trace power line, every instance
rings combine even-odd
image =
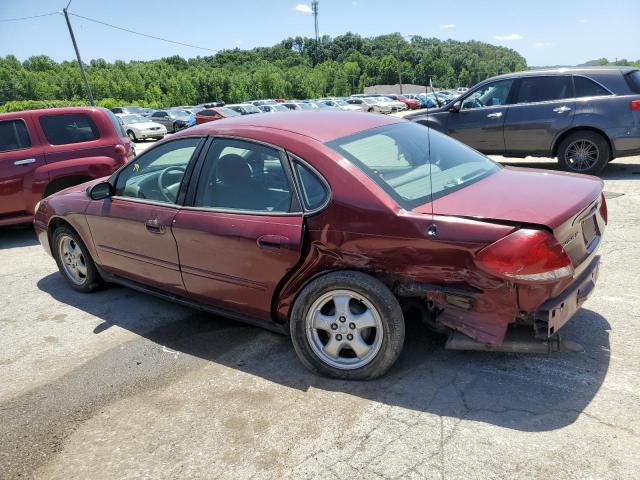
[[[37,18],[45,17],[55,15],[57,15],[61,13],[60,11],[55,11],[57,12],[54,12],[43,14],[24,17],[12,18],[4,19],[0,19],[0,22],[9,22],[27,20]]]
[[[96,23],[126,32],[137,35],[179,45],[214,52],[218,52],[218,50],[200,46],[184,43],[146,34],[128,29],[111,24],[95,19],[87,17],[77,14],[69,12],[69,15]]]

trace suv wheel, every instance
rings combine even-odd
[[[599,134],[591,131],[580,131],[568,135],[561,143],[558,150],[558,157],[561,167],[565,170],[578,173],[589,174],[597,174],[606,166],[610,158],[610,148],[607,141]]]
[[[290,330],[295,351],[302,362],[307,368],[324,375],[341,379],[366,380],[381,376],[394,364],[402,349],[405,333],[404,319],[398,301],[385,285],[373,277],[359,272],[343,271],[328,274],[313,281],[305,287],[296,300],[291,313]]]
[[[132,130],[128,130],[127,133],[128,136],[132,141],[137,142],[137,139],[134,132]]]
[[[61,273],[72,288],[78,291],[86,293],[90,292],[101,286],[103,282],[91,257],[86,247],[77,233],[68,227],[64,226],[58,228],[54,231],[52,244],[53,248],[54,257]]]

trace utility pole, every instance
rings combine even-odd
[[[312,12],[314,17],[315,37],[315,63],[318,64],[318,52],[319,36],[318,13],[318,4],[319,4],[318,0],[313,0],[311,4],[312,6]]]
[[[76,55],[80,70],[81,76],[83,80],[89,101],[91,106],[95,106],[95,104],[91,89],[86,76],[83,65],[80,55],[76,40],[73,32],[68,13],[68,9],[70,4],[72,0],[69,0],[69,2],[63,11],[73,45]]]

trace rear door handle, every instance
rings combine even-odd
[[[159,223],[157,219],[146,220],[145,225],[146,229],[151,233],[158,234],[164,234],[165,232],[165,227]]]
[[[491,113],[487,115],[487,118],[501,118],[502,116],[502,112],[494,112],[496,113]]]
[[[257,239],[257,243],[260,248],[270,250],[278,249],[282,248],[286,246],[289,240],[288,238],[278,235],[263,235]]]
[[[14,164],[15,165],[25,165],[32,164],[36,162],[36,159],[34,158],[27,158],[29,159],[24,159],[15,161]]]
[[[554,112],[559,113],[564,113],[572,110],[570,109],[572,108],[565,106],[560,106],[562,107],[557,107],[553,109]]]

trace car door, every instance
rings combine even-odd
[[[506,154],[526,155],[543,154],[550,154],[553,143],[558,134],[571,127],[575,110],[575,98],[571,75],[547,75],[545,76],[528,76],[518,79],[514,88],[513,100],[506,114],[504,129],[505,146]]]
[[[172,130],[172,124],[171,120],[168,115],[167,112],[163,111],[157,111],[153,113],[151,117],[152,121],[158,122],[159,123],[163,125],[167,128],[167,131],[171,132]]]
[[[460,101],[459,109],[446,112],[447,118],[446,124],[449,135],[486,154],[504,154],[505,148],[503,129],[504,121],[508,107],[509,97],[513,83],[513,79],[501,79],[482,85]]]
[[[4,216],[11,216],[22,215],[29,216],[33,214],[32,208],[39,199],[49,177],[36,179],[36,170],[45,163],[42,147],[37,137],[33,135],[34,130],[30,117],[25,116],[7,120],[0,121],[0,225]],[[33,184],[39,181],[43,183],[40,185]]]
[[[197,301],[260,320],[271,319],[271,302],[277,286],[283,278],[298,262],[301,256],[303,216],[292,186],[290,171],[283,150],[262,144],[238,139],[219,138],[214,140],[194,174],[199,180],[191,183],[185,207],[176,214],[172,230],[177,242],[184,285],[190,296]]]
[[[86,211],[86,217],[98,255],[100,265],[110,273],[141,283],[186,296],[180,272],[178,254],[175,240],[171,232],[171,225],[179,209],[177,199],[186,172],[202,141],[201,137],[187,137],[161,144],[143,153],[121,170],[114,180],[114,194],[102,200],[92,201]]]

